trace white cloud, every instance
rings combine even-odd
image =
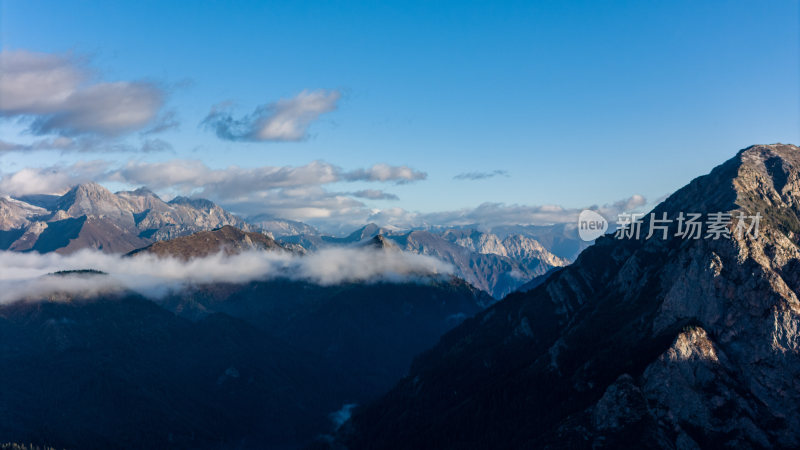
[[[339,167],[323,161],[315,161],[302,166],[264,166],[253,168],[244,168],[233,166],[223,169],[211,169],[199,160],[173,160],[165,162],[152,163],[137,161],[130,161],[121,168],[108,174],[109,179],[147,186],[153,189],[171,188],[211,198],[231,200],[248,196],[255,192],[281,188],[294,188],[308,186],[316,186],[343,181],[387,182],[404,183],[425,179],[427,175],[406,166],[391,166],[384,164],[378,164],[366,169],[347,171]]]
[[[374,200],[399,200],[399,197],[397,195],[385,192],[381,190],[371,189],[367,189],[349,193],[354,197],[367,199]]]
[[[64,55],[18,51],[1,51],[0,59],[0,116],[30,119],[29,131],[39,135],[52,134],[64,136],[96,135],[105,137],[118,135],[145,127],[152,122],[164,104],[165,91],[154,83],[142,81],[91,82],[92,74],[85,66],[85,62],[69,55]]]
[[[73,185],[102,178],[104,173],[108,170],[110,163],[100,160],[79,162],[65,167],[54,166],[46,168],[25,168],[13,173],[4,174],[0,173],[0,193],[18,196],[32,194],[48,194],[61,193]]]
[[[393,181],[401,184],[424,179],[428,176],[425,172],[417,171],[407,166],[392,166],[385,164],[376,164],[367,169],[360,169],[344,174],[344,179],[351,181]]]
[[[44,114],[59,109],[75,91],[77,87],[86,80],[87,74],[76,61],[67,56],[23,51],[1,51],[0,56],[0,69],[3,75],[0,79],[0,110],[7,114]]]
[[[253,168],[244,168],[233,166],[223,169],[211,169],[199,160],[174,160],[165,162],[151,163],[132,160],[113,173],[114,177],[132,184],[144,184],[152,189],[175,188],[187,192],[199,190],[199,194],[219,198],[230,198],[261,190],[333,183],[341,179],[342,169],[322,161],[315,161],[302,166],[264,166]]]
[[[583,209],[591,209],[597,211],[608,219],[614,221],[619,213],[636,209],[646,204],[645,198],[638,194],[613,203],[600,206],[593,205],[582,208],[567,208],[557,205],[510,205],[502,203],[484,203],[472,208],[426,213],[419,213],[411,212],[401,208],[390,208],[377,211],[368,217],[367,221],[384,225],[388,224],[408,228],[433,225],[440,226],[460,226],[476,224],[485,227],[490,227],[502,225],[542,225],[560,223],[577,223],[578,216]]]
[[[103,83],[77,90],[60,105],[47,113],[39,115],[32,125],[32,131],[37,134],[59,134],[71,136],[87,133],[94,133],[112,136],[142,128],[151,122],[164,102],[162,90],[154,85],[146,82],[116,82],[112,83]]]
[[[73,152],[108,152],[131,153],[151,153],[172,151],[173,147],[166,141],[156,138],[147,138],[141,139],[138,146],[113,140],[104,139],[96,136],[84,136],[76,137],[59,136],[38,139],[26,144],[9,142],[0,140],[0,153],[7,152],[17,152],[22,151],[27,152],[47,150],[54,150],[62,153]]]
[[[345,194],[332,193],[319,186],[304,186],[298,187],[262,191],[238,198],[226,200],[223,205],[230,210],[247,215],[266,212],[273,217],[289,218],[302,221],[322,221],[327,223],[342,222],[349,226],[366,218],[368,211],[363,203]]]
[[[454,179],[459,180],[480,180],[499,176],[508,177],[509,175],[507,171],[503,170],[495,170],[487,172],[471,172],[461,173],[453,177]]]
[[[38,139],[26,144],[17,143],[0,140],[0,153],[4,152],[23,151],[52,150],[73,150],[79,143],[73,138],[62,136],[59,137],[51,138]]]
[[[187,261],[144,254],[131,257],[105,254],[94,250],[86,250],[69,255],[7,252],[0,251],[0,304],[22,299],[38,300],[54,294],[71,294],[94,295],[99,293],[127,289],[156,298],[188,284],[223,282],[241,283],[256,280],[283,278],[307,281],[323,285],[329,285],[352,281],[376,282],[381,281],[407,281],[426,276],[452,274],[452,266],[429,256],[367,248],[339,248],[322,250],[305,256],[300,256],[283,252],[252,251],[230,256],[223,253]],[[45,276],[58,271],[85,269],[101,270],[109,275]]]
[[[369,168],[350,171],[323,161],[316,161],[300,166],[263,166],[252,168],[230,167],[222,169],[212,169],[199,160],[188,160],[176,159],[163,162],[147,162],[131,160],[119,167],[113,167],[110,162],[99,160],[63,166],[54,166],[42,168],[27,168],[14,173],[0,173],[0,190],[13,195],[21,195],[19,190],[29,190],[18,182],[23,179],[51,189],[55,186],[60,190],[84,181],[112,181],[138,186],[144,185],[154,190],[163,190],[206,197],[220,201],[244,201],[261,192],[279,189],[296,189],[313,187],[340,182],[385,182],[404,183],[425,179],[427,174],[404,166],[391,166],[379,164]],[[371,195],[374,199],[377,191],[359,191],[365,195]],[[376,170],[381,173],[380,178],[374,174]]]
[[[219,105],[214,107],[202,123],[205,127],[214,131],[219,138],[227,140],[238,141],[298,141],[307,138],[309,126],[323,114],[335,110],[341,95],[338,91],[319,90],[311,91],[306,90],[289,99],[281,99],[276,102],[259,106],[253,113],[238,119],[233,117],[228,104]]]
[[[180,124],[177,117],[177,113],[174,111],[168,111],[156,119],[150,128],[140,132],[144,135],[152,135],[179,128]]]

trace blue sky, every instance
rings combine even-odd
[[[11,191],[10,176],[25,168],[72,168],[86,160],[114,164],[199,160],[209,169],[304,166],[318,159],[349,172],[379,164],[413,170],[426,176],[349,177],[357,181],[300,184],[294,193],[279,185],[257,199],[206,188],[205,194],[243,214],[272,213],[310,221],[363,221],[365,211],[388,222],[444,211],[467,211],[487,202],[513,206],[560,205],[566,209],[611,203],[639,193],[652,201],[672,191],[753,143],[800,142],[800,120],[798,6],[797,1],[511,2],[97,2],[0,0],[0,42],[3,52],[26,52],[63,58],[91,76],[84,84],[137,80],[156,87],[164,99],[149,125],[108,136],[71,130],[69,138],[88,138],[81,150],[17,148],[0,153],[0,171]],[[247,142],[222,139],[202,124],[213,106],[225,102],[233,120],[242,119],[259,107],[305,94],[331,95],[324,112],[312,117],[300,140]],[[17,144],[58,137],[64,130],[32,131],[31,123],[43,112],[1,110],[0,141]],[[323,209],[344,205],[348,214],[302,213],[302,195],[327,198]],[[139,146],[146,138],[170,145],[169,152],[109,151],[109,143]],[[167,115],[180,126],[146,137],[140,133]],[[396,195],[398,200],[367,199],[348,195],[366,189]],[[110,187],[136,183],[142,179],[117,175],[105,181]],[[480,180],[453,179],[461,173],[500,173]],[[165,183],[160,192],[178,192]]]

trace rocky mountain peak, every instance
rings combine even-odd
[[[362,245],[366,247],[370,247],[378,249],[387,250],[394,250],[399,251],[400,247],[396,243],[382,235],[378,234],[370,239],[363,241]]]
[[[66,193],[76,196],[83,197],[108,198],[114,195],[113,193],[103,186],[95,182],[86,182],[74,186]]]
[[[351,242],[356,242],[371,238],[379,234],[383,231],[376,223],[370,223],[348,235],[345,239]]]
[[[147,188],[112,193],[104,187],[96,183],[84,183],[74,186],[62,196],[44,195],[29,195],[20,200],[10,199],[0,200],[0,231],[9,231],[0,236],[0,249],[31,250],[42,252],[54,251],[67,253],[89,247],[109,252],[128,252],[153,242],[190,234],[199,231],[216,229],[228,224],[249,232],[253,229],[245,221],[207,200],[178,198],[167,204]]]
[[[78,217],[82,215],[107,216],[129,215],[130,213],[118,197],[106,188],[99,184],[94,182],[88,182],[74,186],[57,201],[55,205],[55,210],[61,210],[66,211],[71,217]]]
[[[776,144],[772,145],[755,145],[742,150],[734,157],[714,169],[707,175],[699,177],[669,197],[657,210],[675,210],[681,207],[690,207],[699,212],[723,212],[746,208],[762,209],[793,203],[798,191],[798,171],[800,167],[800,148],[793,145]]]

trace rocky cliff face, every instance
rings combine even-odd
[[[675,220],[681,212],[762,214],[758,235],[733,232],[730,239],[682,239],[674,236],[676,223],[671,224],[669,239],[630,239],[601,238],[570,266],[556,272],[532,291],[513,294],[443,337],[439,345],[418,358],[408,376],[382,400],[358,412],[338,438],[349,448],[522,448],[539,447],[616,448],[624,446],[657,448],[766,447],[797,448],[800,444],[800,236],[800,148],[788,145],[752,146],[669,197],[652,212]]]

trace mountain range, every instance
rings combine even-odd
[[[0,199],[0,250],[70,253],[85,248],[93,248],[112,253],[125,253],[145,246],[153,242],[229,225],[250,231],[250,226],[241,219],[207,200],[177,197],[166,203],[148,189],[113,193],[97,183],[85,183],[76,186],[60,196],[49,195],[24,196],[14,200],[7,196]]]
[[[109,253],[127,253],[149,246],[158,252],[160,242],[202,231],[209,231],[229,226],[246,232],[278,237],[283,246],[302,253],[328,247],[358,245],[379,235],[393,241],[404,251],[433,256],[453,265],[458,276],[495,297],[500,298],[554,267],[565,266],[570,260],[555,255],[530,235],[509,233],[502,239],[493,234],[472,229],[404,230],[369,224],[343,237],[327,236],[305,223],[261,215],[243,219],[204,199],[177,197],[167,202],[146,188],[113,193],[97,183],[85,183],[73,187],[63,195],[32,195],[16,198],[0,197],[0,250],[68,254],[84,248],[93,248]],[[570,239],[578,242],[577,234]],[[259,239],[250,234],[250,240]]]

